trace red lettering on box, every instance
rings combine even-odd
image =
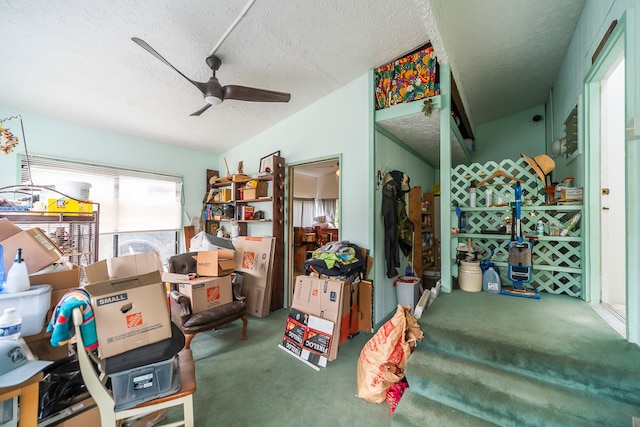
[[[143,321],[142,320],[142,313],[140,312],[136,312],[138,313],[133,313],[126,316],[127,328],[131,328],[142,325]]]
[[[313,297],[318,296],[318,289],[313,289],[312,294]]]

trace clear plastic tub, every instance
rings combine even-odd
[[[31,287],[30,290],[16,293],[0,294],[0,312],[4,312],[4,309],[13,307],[22,318],[21,336],[28,336],[40,333],[43,329],[47,313],[50,307],[52,286],[48,285],[36,285]]]
[[[153,399],[171,394],[177,391],[180,387],[179,359],[177,355],[172,358],[167,360],[112,374],[110,376],[116,411],[124,410]]]

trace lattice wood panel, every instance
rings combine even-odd
[[[466,232],[458,236],[460,242],[466,242],[468,237],[485,252],[485,257],[494,251],[493,260],[501,269],[502,282],[508,284],[507,271],[509,235],[483,234],[490,230],[496,230],[503,224],[505,219],[513,217],[510,205],[514,200],[513,181],[500,177],[488,181],[486,187],[477,187],[477,200],[475,208],[469,207],[469,187],[472,180],[480,182],[499,170],[513,177],[522,179],[522,199],[531,198],[531,206],[522,206],[521,215],[522,236],[536,235],[536,224],[541,219],[545,225],[555,220],[561,225],[576,215],[582,215],[582,206],[565,206],[545,205],[544,189],[541,181],[524,159],[512,160],[506,159],[499,163],[491,161],[484,164],[459,165],[452,172],[452,201],[456,202],[465,214],[467,220]],[[541,236],[535,243],[533,249],[533,278],[530,284],[539,290],[554,294],[565,294],[576,297],[581,297],[583,282],[583,266],[581,222],[577,227],[565,236]],[[485,191],[489,187],[493,193],[493,204],[503,203],[507,206],[485,208]]]

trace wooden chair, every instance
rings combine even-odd
[[[185,348],[190,350],[190,343],[196,333],[213,330],[238,319],[242,320],[241,338],[247,340],[246,330],[248,321],[246,298],[241,295],[243,277],[241,273],[235,273],[233,284],[233,302],[208,309],[198,313],[192,314],[189,298],[172,287],[170,294],[171,319],[181,330],[185,336]],[[196,273],[197,267],[195,259],[197,252],[191,252],[173,256],[168,259],[169,265],[169,272],[183,274]]]
[[[115,402],[110,392],[104,385],[98,373],[84,348],[80,327],[83,321],[83,315],[81,309],[77,308],[73,310],[73,318],[77,340],[78,358],[82,377],[87,388],[99,409],[102,427],[120,426],[125,420],[157,411],[166,408],[181,405],[183,406],[183,420],[168,424],[162,424],[166,427],[183,426],[194,427],[193,401],[192,396],[196,390],[195,369],[194,361],[190,350],[186,349],[179,352],[180,380],[180,390],[170,395],[157,398],[140,404],[132,408],[119,411],[115,411]]]

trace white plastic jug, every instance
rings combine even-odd
[[[22,257],[22,250],[20,247],[17,251],[13,264],[7,274],[6,282],[4,287],[6,293],[14,293],[26,291],[30,290],[30,283],[27,268]]]

